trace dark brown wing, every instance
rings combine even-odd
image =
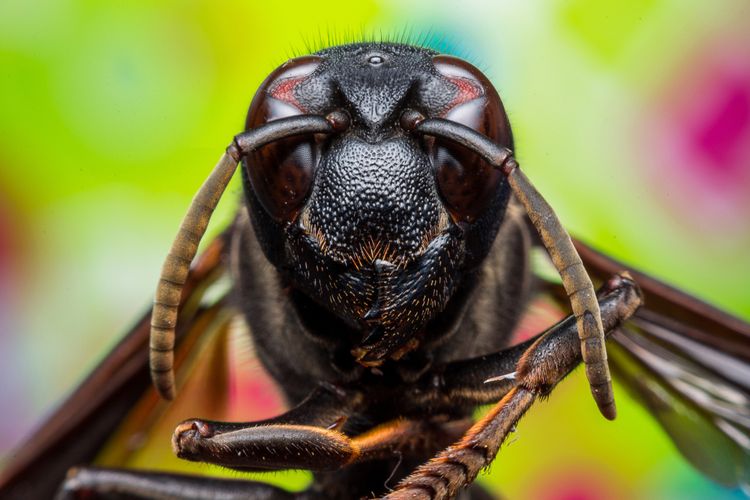
[[[126,416],[149,389],[151,384],[148,367],[148,354],[150,310],[105,358],[91,374],[13,455],[0,475],[0,498],[51,498],[70,466],[91,462]],[[224,273],[223,256],[229,234],[225,233],[210,244],[192,268],[183,293],[181,314],[178,328],[178,357],[187,358],[179,352],[187,353],[193,343],[202,336],[207,326],[220,327],[214,319],[225,309],[225,300],[220,298],[207,306],[202,300],[208,287]]]
[[[628,269],[644,292],[645,305],[615,334],[609,348],[612,370],[631,391],[636,399],[649,410],[690,463],[714,480],[724,485],[747,488],[750,483],[750,325],[703,302],[622,264],[579,242],[574,242],[593,281],[600,281]],[[547,285],[562,304],[565,300],[559,285]]]

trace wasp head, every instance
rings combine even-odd
[[[512,148],[511,126],[496,91],[481,72],[462,60],[425,49],[395,44],[353,44],[329,49],[284,63],[263,82],[252,103],[247,117],[247,129],[288,115],[345,113],[349,125],[338,134],[293,137],[269,144],[244,157],[243,177],[249,211],[263,252],[293,287],[350,325],[358,334],[352,352],[361,365],[375,365],[413,349],[429,333],[425,327],[443,311],[489,251],[503,216],[511,190],[502,175],[474,153],[441,139],[411,135],[400,120],[406,110],[415,110],[425,116],[449,119],[475,129],[502,146]]]

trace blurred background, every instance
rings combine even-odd
[[[0,4],[0,409],[0,457],[5,456],[93,367],[149,304],[161,263],[191,197],[234,134],[241,131],[248,104],[262,79],[287,58],[334,43],[405,33],[429,38],[433,46],[471,60],[492,79],[509,111],[521,165],[575,235],[615,257],[744,318],[750,318],[750,4],[746,1],[637,0],[607,3],[588,0],[480,2],[366,0],[355,2],[278,2],[3,0]],[[482,480],[511,499],[573,500],[742,498],[741,492],[712,485],[684,462],[651,419],[618,385],[619,418],[613,423],[600,418],[590,398],[581,370],[562,384],[549,401],[534,408]],[[228,221],[241,193],[234,181],[211,228],[215,234]],[[273,480],[299,489],[307,478],[300,474],[272,475]]]

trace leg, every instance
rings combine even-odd
[[[329,384],[322,384],[296,407],[277,417],[263,421],[240,423],[215,422],[198,419],[190,419],[179,424],[175,430],[172,441],[174,452],[181,458],[193,461],[200,461],[243,470],[268,470],[290,468],[308,468],[326,470],[337,467],[356,453],[347,437],[338,430],[352,413],[358,410],[363,404],[363,398],[361,393]]]
[[[306,469],[314,471],[324,471],[335,470],[357,458],[359,451],[347,436],[337,430],[305,425],[283,424],[262,425],[248,424],[244,427],[234,424],[230,427],[225,424],[194,420],[185,422],[178,426],[173,437],[173,448],[178,457],[188,460],[208,463],[245,471],[295,469]]]
[[[293,494],[267,484],[240,480],[227,480],[184,475],[92,468],[87,467],[79,469],[72,469],[56,496],[56,500],[106,498],[111,499],[124,498],[153,499],[174,498],[199,500],[220,498],[227,500],[288,500],[313,498],[305,494]]]
[[[266,484],[239,480],[225,480],[183,475],[94,468],[71,469],[57,496],[58,499],[81,498],[171,498],[210,499],[214,498],[262,500],[285,500],[315,498],[312,494],[292,494]],[[323,384],[298,406],[277,418],[251,424],[235,424],[209,423],[196,420],[185,422],[178,427],[175,436],[175,442],[190,442],[189,437],[190,430],[207,432],[212,427],[227,433],[250,425],[261,426],[255,428],[268,429],[291,427],[303,427],[324,432],[335,432],[320,426],[334,427],[343,423],[348,415],[361,404],[362,398],[358,392],[344,390],[331,385]],[[299,423],[294,426],[290,423]]]
[[[205,462],[244,471],[277,470],[296,468],[317,472],[334,471],[349,465],[374,459],[392,457],[402,449],[424,450],[427,455],[435,452],[434,443],[442,436],[461,436],[468,426],[465,421],[429,423],[418,420],[399,419],[384,423],[354,437],[349,437],[340,431],[347,417],[363,407],[364,399],[359,391],[323,384],[297,407],[282,415],[265,421],[244,423],[228,423],[191,419],[179,424],[173,436],[173,447],[176,454],[183,459]]]
[[[441,424],[399,419],[379,425],[355,437],[350,437],[337,430],[306,425],[288,424],[259,425],[253,424],[231,424],[231,430],[226,430],[226,424],[217,424],[200,421],[188,421],[177,427],[173,441],[175,450],[180,458],[205,462],[244,471],[302,469],[318,472],[334,471],[353,464],[375,459],[393,457],[403,449],[408,449],[410,453],[416,450],[430,450],[425,453],[432,453],[435,449],[432,443],[446,435],[459,436],[468,427],[464,421],[452,421]]]
[[[491,463],[505,438],[538,396],[545,396],[561,380],[581,362],[580,345],[574,325],[569,317],[533,343],[519,360],[515,385],[487,415],[473,426],[459,442],[443,451],[400,483],[395,491],[385,497],[389,499],[434,499],[453,498],[461,488],[471,483],[481,469]],[[632,315],[642,302],[637,285],[628,278],[616,276],[605,285],[603,305],[603,311],[609,310],[611,314],[604,314],[606,332],[611,332],[623,321]],[[608,298],[614,298],[610,309],[606,306]]]
[[[425,414],[425,407],[429,413],[449,413],[459,405],[474,406],[493,403],[505,396],[516,384],[517,376],[497,377],[501,375],[516,372],[520,360],[534,344],[542,339],[547,339],[545,344],[538,346],[537,350],[552,348],[547,344],[552,338],[577,336],[577,326],[574,317],[569,317],[536,337],[503,351],[467,360],[456,361],[436,368],[424,375],[405,399],[404,413],[408,415],[412,413]],[[605,330],[609,332],[616,328],[628,313],[629,309],[637,307],[635,300],[640,301],[635,283],[628,279],[620,279],[616,278],[617,282],[610,281],[599,292],[599,303]]]
[[[434,424],[408,420],[395,420],[375,427],[351,439],[337,430],[349,414],[359,406],[361,399],[358,393],[323,384],[297,407],[276,418],[254,423],[218,423],[190,420],[177,427],[174,438],[176,450],[180,456],[243,470],[257,470],[303,468],[315,471],[336,470],[351,464],[381,458],[391,458],[403,450],[429,449],[426,453],[433,453],[436,436],[450,436],[451,441],[466,432],[469,423],[456,421]],[[239,480],[227,480],[183,475],[94,468],[72,469],[57,495],[58,500],[74,498],[172,498],[205,499],[214,498],[262,500],[311,500],[328,496],[310,491],[294,494],[265,484]],[[451,442],[444,440],[442,446]]]

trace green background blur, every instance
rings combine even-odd
[[[263,77],[288,58],[331,43],[406,33],[431,36],[437,46],[472,61],[495,82],[513,123],[521,165],[575,235],[620,259],[741,316],[750,319],[750,3],[745,0],[701,1],[655,0],[603,3],[592,0],[463,2],[373,0],[356,2],[58,1],[1,0],[0,5],[0,382],[0,456],[8,452],[94,365],[149,303],[160,265],[190,199],[233,135],[241,130],[248,104]],[[621,413],[614,424],[599,418],[579,371],[563,383],[548,402],[535,407],[493,466],[488,481],[509,497],[563,500],[651,498],[739,498],[740,493],[712,486],[682,461],[647,415],[617,386]],[[229,189],[212,230],[221,229],[241,195],[236,181]]]

